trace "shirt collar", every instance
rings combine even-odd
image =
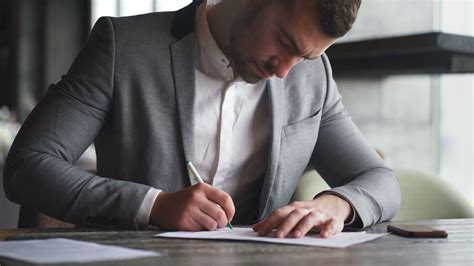
[[[216,42],[210,31],[207,19],[207,8],[209,5],[206,0],[197,8],[196,24],[196,32],[198,43],[196,66],[197,69],[203,73],[213,78],[226,81],[231,81],[235,79],[232,68],[228,59],[219,47]]]

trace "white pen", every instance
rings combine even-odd
[[[188,161],[186,162],[187,166],[191,172],[192,172],[193,176],[198,183],[205,183],[201,177],[197,170],[194,166],[191,161]]]
[[[194,166],[191,161],[187,161],[186,163],[188,168],[192,173],[195,180],[199,183],[205,183],[203,179],[201,177],[197,170]],[[228,222],[227,227],[231,229],[233,229],[233,227],[230,222]]]

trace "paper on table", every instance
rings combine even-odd
[[[8,258],[25,262],[38,264],[61,263],[74,263],[132,259],[157,256],[161,256],[161,254],[156,252],[138,250],[106,245],[102,245],[94,243],[60,238],[53,238],[55,239],[37,240],[5,241],[0,243],[0,257]]]
[[[183,232],[182,231],[176,232],[168,232],[155,235],[156,237],[175,238],[198,239],[230,240],[240,240],[249,241],[266,242],[284,244],[300,245],[315,246],[337,248],[344,248],[353,245],[373,240],[387,233],[377,234],[368,234],[365,232],[343,232],[329,238],[322,238],[317,234],[311,234],[301,238],[286,238],[264,237],[260,237],[250,228],[234,228],[233,230],[226,228],[213,231]]]

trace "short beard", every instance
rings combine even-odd
[[[238,25],[240,29],[245,28],[245,23],[238,21],[233,25],[231,34],[230,35],[231,40],[230,41],[230,55],[234,65],[235,69],[235,73],[241,77],[245,81],[252,84],[258,83],[262,79],[254,74],[250,73],[245,69],[248,65],[244,59],[244,57],[239,49],[240,45],[241,38],[237,38],[238,32]]]

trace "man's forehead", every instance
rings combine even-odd
[[[312,26],[317,25],[319,21],[318,19],[317,8],[314,0],[275,0],[275,12],[279,12],[282,18],[286,18],[286,22],[297,21],[301,21],[301,23],[308,23]],[[277,4],[279,3],[290,3],[288,4]]]
[[[282,15],[280,20],[276,22],[278,30],[282,31],[293,42],[297,45],[306,57],[315,58],[319,56],[331,45],[336,41],[336,38],[329,37],[324,34],[321,27],[314,2],[313,0],[297,0],[294,2],[301,2],[301,5],[293,6],[293,8],[281,11],[285,15]],[[288,3],[292,1],[284,1]]]
[[[284,6],[286,10],[291,11],[301,12],[305,11],[309,11],[313,12],[317,5],[316,0],[269,0],[269,3],[278,4]]]

